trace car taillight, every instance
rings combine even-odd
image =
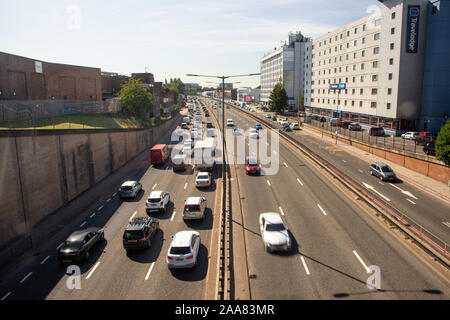
[[[185,204],[183,212],[184,211],[186,211],[186,206]]]
[[[145,237],[141,239],[139,239],[139,242],[143,242],[147,241],[147,238]]]
[[[185,259],[192,259],[193,257],[193,255],[190,256]]]
[[[163,205],[163,201],[162,200],[160,205],[162,206]]]
[[[173,260],[173,259],[171,256],[167,256],[168,261],[169,260]]]
[[[201,211],[200,205],[197,207],[198,211]]]
[[[146,201],[145,205],[148,206],[148,201]]]

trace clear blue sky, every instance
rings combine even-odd
[[[228,75],[260,72],[260,58],[287,38],[288,32],[300,30],[306,36],[314,38],[367,15],[380,3],[375,0],[256,0],[252,1],[176,0],[161,1],[145,0],[104,0],[86,1],[70,0],[36,1],[20,0],[16,1],[0,0],[0,51],[50,62],[96,67],[100,67],[103,71],[116,72],[129,75],[134,72],[152,72],[158,82],[178,76],[185,82],[196,82],[202,85],[215,86],[204,81],[217,81],[212,79],[186,77],[187,73]],[[259,75],[249,78],[237,78],[232,81],[241,81],[234,86],[259,86]]]

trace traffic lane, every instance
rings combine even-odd
[[[294,166],[297,156],[290,149],[281,151],[290,168],[282,168],[280,173],[287,172],[288,176],[302,175],[306,188],[317,191],[312,194],[305,194],[305,188],[298,186],[296,190],[301,190],[299,194],[292,191],[296,188],[285,185],[289,178],[277,180],[280,175],[275,176],[273,182],[275,191],[280,198],[280,202],[285,203],[288,209],[284,211],[288,219],[295,218],[308,218],[307,209],[300,214],[289,215],[290,209],[294,212],[301,207],[302,202],[313,199],[311,215],[312,221],[296,222],[289,224],[296,226],[308,226],[306,230],[299,232],[304,235],[311,235],[312,228],[317,228],[317,234],[311,238],[311,250],[317,249],[317,238],[321,239],[321,245],[331,248],[333,258],[329,257],[329,252],[316,252],[322,257],[321,266],[327,260],[326,266],[333,266],[330,270],[345,274],[347,279],[355,285],[350,290],[333,279],[333,272],[329,274],[329,281],[325,281],[329,287],[329,297],[341,298],[345,297],[361,299],[446,299],[448,295],[448,286],[443,284],[441,278],[407,249],[390,232],[383,228],[349,198],[312,170],[308,170],[305,166]],[[382,283],[382,291],[369,290],[366,286],[367,275],[363,262],[366,266],[375,265],[380,267]],[[342,269],[333,267],[341,260],[347,260]],[[320,225],[314,224],[314,219],[324,223]],[[326,275],[320,275],[318,279],[324,281]],[[314,208],[314,201],[322,208]],[[348,270],[350,265],[353,269],[354,274]],[[342,250],[341,254],[336,254],[335,250]],[[320,232],[327,235],[321,238]],[[337,249],[335,244],[340,244]],[[326,246],[324,242],[330,242]]]
[[[373,195],[393,206],[429,230],[435,235],[448,243],[450,240],[449,228],[443,223],[450,220],[450,205],[433,197],[411,185],[399,181],[393,182],[382,182],[369,174],[369,164],[351,155],[339,148],[314,137],[306,137],[301,133],[295,133],[290,135],[303,143],[314,152],[327,159],[333,165],[364,187],[368,188],[364,184],[374,188],[382,194],[381,196],[371,190]]]

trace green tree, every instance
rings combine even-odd
[[[439,160],[443,161],[446,165],[450,165],[450,118],[447,122],[441,129],[436,140],[435,151],[436,149],[436,158]]]
[[[299,111],[303,111],[303,112],[305,111],[304,98],[304,93],[303,93],[299,100],[298,109]]]
[[[287,107],[288,98],[285,90],[280,81],[274,87],[269,97],[270,111],[273,111],[277,113],[281,113],[283,109]]]
[[[152,112],[154,105],[153,98],[152,94],[147,91],[143,86],[143,82],[142,81],[130,78],[127,82],[121,85],[121,90],[119,95],[121,101],[125,107],[128,112],[134,115],[139,116],[143,116],[147,112]]]

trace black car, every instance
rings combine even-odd
[[[149,248],[151,244],[151,240],[154,236],[159,228],[159,222],[156,218],[148,217],[138,217],[132,219],[129,223],[123,235],[123,246],[127,251],[135,249],[142,249]]]
[[[211,121],[209,121],[206,123],[206,127],[209,128],[213,128],[213,125]]]
[[[437,137],[428,135],[429,136],[420,136],[415,139],[416,146],[417,145],[426,146],[427,143],[434,143]]]
[[[435,155],[435,143],[433,142],[428,142],[423,148],[424,153],[428,155]]]
[[[101,228],[94,227],[73,232],[64,242],[58,252],[58,258],[61,263],[72,263],[84,261],[88,260],[90,255],[90,251],[94,245],[104,240],[104,230]]]
[[[319,121],[322,122],[326,122],[326,118],[322,116],[322,117],[319,118]]]

